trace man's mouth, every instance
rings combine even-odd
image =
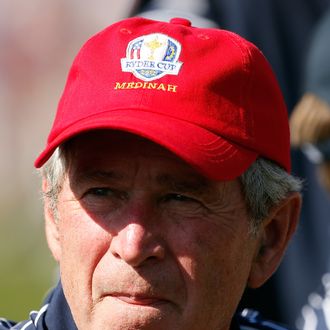
[[[115,294],[111,294],[111,296],[125,303],[133,305],[142,306],[153,306],[168,303],[168,300],[161,298],[157,297],[153,297],[141,295],[132,295],[121,293],[117,293]]]

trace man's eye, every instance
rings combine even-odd
[[[198,199],[191,197],[187,195],[175,193],[169,193],[164,196],[161,200],[161,204],[164,211],[168,212],[172,216],[178,216],[186,218],[193,217],[197,215],[201,215],[201,212],[204,212],[205,208],[203,202]]]
[[[123,199],[127,199],[127,193],[122,191],[110,188],[104,187],[94,187],[96,188],[91,188],[83,195],[86,197],[102,198],[101,197],[107,198],[118,199],[122,200]]]
[[[88,190],[86,194],[88,194],[96,196],[108,196],[113,195],[113,191],[111,189],[107,188],[92,188]]]
[[[170,193],[172,194],[169,194],[164,197],[164,201],[170,201],[187,202],[198,202],[198,201],[191,197],[180,194]]]

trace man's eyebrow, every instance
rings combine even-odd
[[[212,185],[208,180],[201,177],[183,178],[179,176],[175,177],[167,174],[161,174],[163,175],[158,175],[156,179],[158,184],[161,186],[172,189],[179,192],[186,193],[191,192],[189,193],[203,194],[210,190]]]
[[[123,175],[119,174],[118,172],[112,171],[92,170],[88,170],[84,171],[80,171],[75,175],[73,176],[73,180],[72,180],[75,184],[79,184],[89,182],[93,182],[108,181],[117,179],[122,179]]]

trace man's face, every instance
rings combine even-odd
[[[258,247],[258,240],[249,235],[249,221],[239,181],[217,182],[206,179],[172,153],[153,143],[128,134],[101,131],[83,135],[75,139],[70,146],[72,155],[68,173],[58,199],[58,222],[54,222],[56,242],[52,248],[55,258],[59,261],[63,288],[74,318],[79,329],[97,330],[112,329],[142,329],[173,330],[228,329],[233,315],[247,282]]]

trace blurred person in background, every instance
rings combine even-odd
[[[313,37],[307,59],[305,77],[305,93],[294,109],[290,120],[292,145],[297,148],[301,149],[310,161],[316,165],[319,181],[322,186],[330,193],[330,59],[330,9],[325,15],[317,26]],[[302,315],[299,324],[299,328],[305,330],[326,330],[330,329],[330,256],[328,253],[328,267],[326,271],[322,276],[319,286],[315,287],[315,291],[308,296],[308,303],[302,308]],[[325,228],[321,228],[329,233],[330,229],[330,224]]]
[[[253,288],[263,284],[277,268],[297,225],[301,201],[301,181],[290,174],[290,145],[287,113],[282,94],[269,64],[261,52],[254,45],[234,33],[223,30],[192,27],[188,19],[176,18],[167,23],[139,18],[131,18],[116,23],[88,40],[79,52],[72,65],[45,148],[34,163],[37,168],[41,168],[47,243],[60,268],[60,283],[50,292],[41,310],[30,313],[30,319],[17,324],[0,318],[0,329],[110,329],[245,330],[286,329],[249,310],[236,311],[246,285]]]

